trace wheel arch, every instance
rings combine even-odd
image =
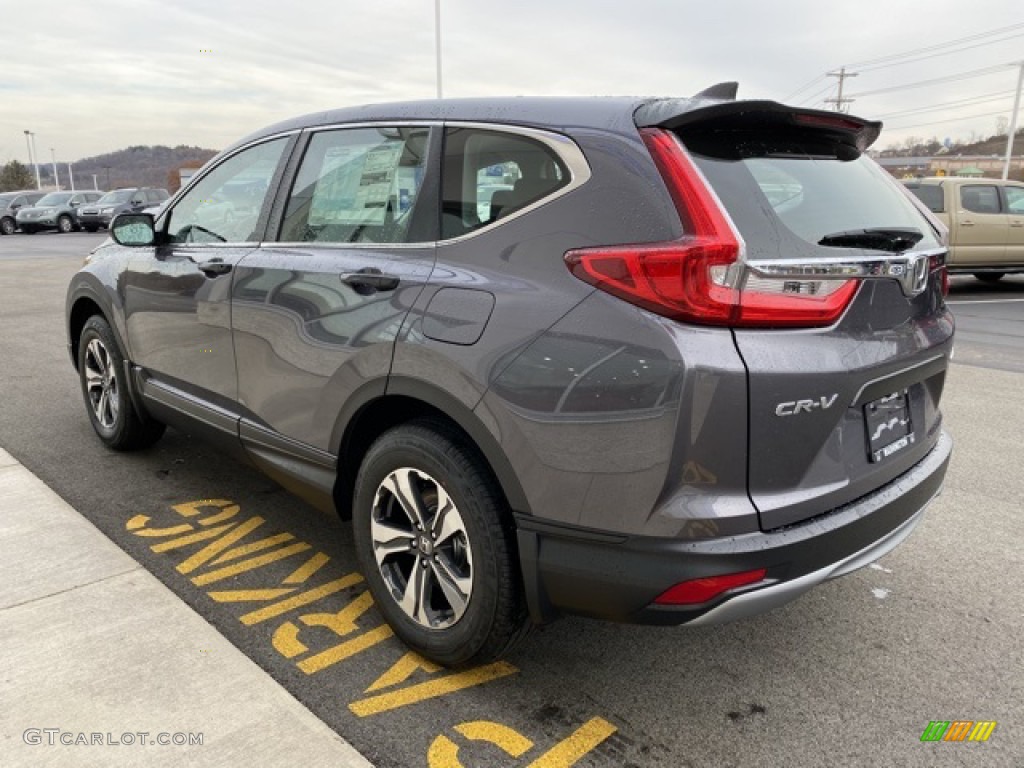
[[[68,311],[68,340],[69,350],[74,368],[78,370],[78,359],[79,343],[85,324],[92,316],[101,315],[110,325],[110,321],[97,300],[92,295],[81,295],[74,300]]]
[[[418,418],[434,418],[453,427],[479,455],[496,480],[512,510],[520,515],[530,513],[525,493],[501,445],[471,408],[451,395],[425,382],[401,377],[389,377],[386,387],[364,387],[361,397],[350,398],[346,411],[337,422],[332,439],[331,452],[338,456],[338,469],[334,492],[335,507],[343,519],[351,519],[351,506],[357,473],[362,460],[373,441],[386,430]]]

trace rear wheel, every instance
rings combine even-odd
[[[447,666],[487,661],[501,656],[526,634],[528,623],[514,548],[514,532],[507,506],[495,481],[481,459],[454,430],[439,421],[423,420],[400,426],[383,434],[368,450],[356,482],[353,516],[356,546],[361,568],[376,602],[391,627],[404,642],[425,657]]]
[[[78,343],[78,367],[83,395],[90,421],[99,438],[110,448],[124,451],[137,450],[150,446],[161,437],[165,429],[164,425],[140,414],[134,407],[125,382],[124,360],[112,330],[104,318],[96,314],[86,322]]]
[[[8,217],[0,219],[0,232],[4,235],[11,235],[15,233],[16,225],[14,220]]]
[[[66,215],[63,215],[59,217],[57,224],[58,231],[62,233],[70,233],[74,228],[74,223],[70,217]]]
[[[998,273],[985,272],[981,273],[974,273],[974,277],[980,281],[987,283],[993,284],[999,281],[1004,277],[1004,273]]]

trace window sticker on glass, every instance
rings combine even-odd
[[[404,147],[401,142],[391,142],[368,149],[357,146],[330,147],[325,153],[315,200],[324,204],[315,206],[310,217],[310,224],[378,225],[384,222],[396,167]]]

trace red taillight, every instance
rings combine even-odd
[[[704,603],[731,589],[738,587],[756,583],[763,580],[766,574],[766,569],[758,569],[749,571],[686,581],[677,584],[671,587],[655,599],[654,603],[660,605],[683,605]]]
[[[948,270],[945,264],[945,258],[942,256],[930,256],[929,272],[939,271],[939,275],[941,290],[943,297],[948,296],[950,287]]]
[[[856,282],[828,283],[830,289],[818,295],[802,291],[808,284],[791,281],[759,281],[761,286],[775,290],[735,289],[729,284],[728,269],[739,261],[741,243],[713,194],[671,131],[647,128],[640,133],[675,203],[686,234],[676,242],[576,249],[566,253],[565,260],[572,274],[600,289],[650,311],[684,322],[745,327],[808,327],[828,325],[839,319],[856,290]]]

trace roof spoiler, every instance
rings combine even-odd
[[[734,81],[728,81],[713,85],[695,94],[694,99],[701,99],[699,98],[722,100],[735,101],[738,93],[738,82]]]
[[[768,127],[788,127],[810,129],[825,135],[832,140],[863,152],[878,138],[883,123],[836,112],[796,108],[766,100],[735,101],[736,83],[723,83],[711,87],[689,99],[660,99],[642,105],[634,112],[634,122],[639,127],[661,127],[671,130],[686,129],[696,126],[725,130],[738,129],[752,125]]]

